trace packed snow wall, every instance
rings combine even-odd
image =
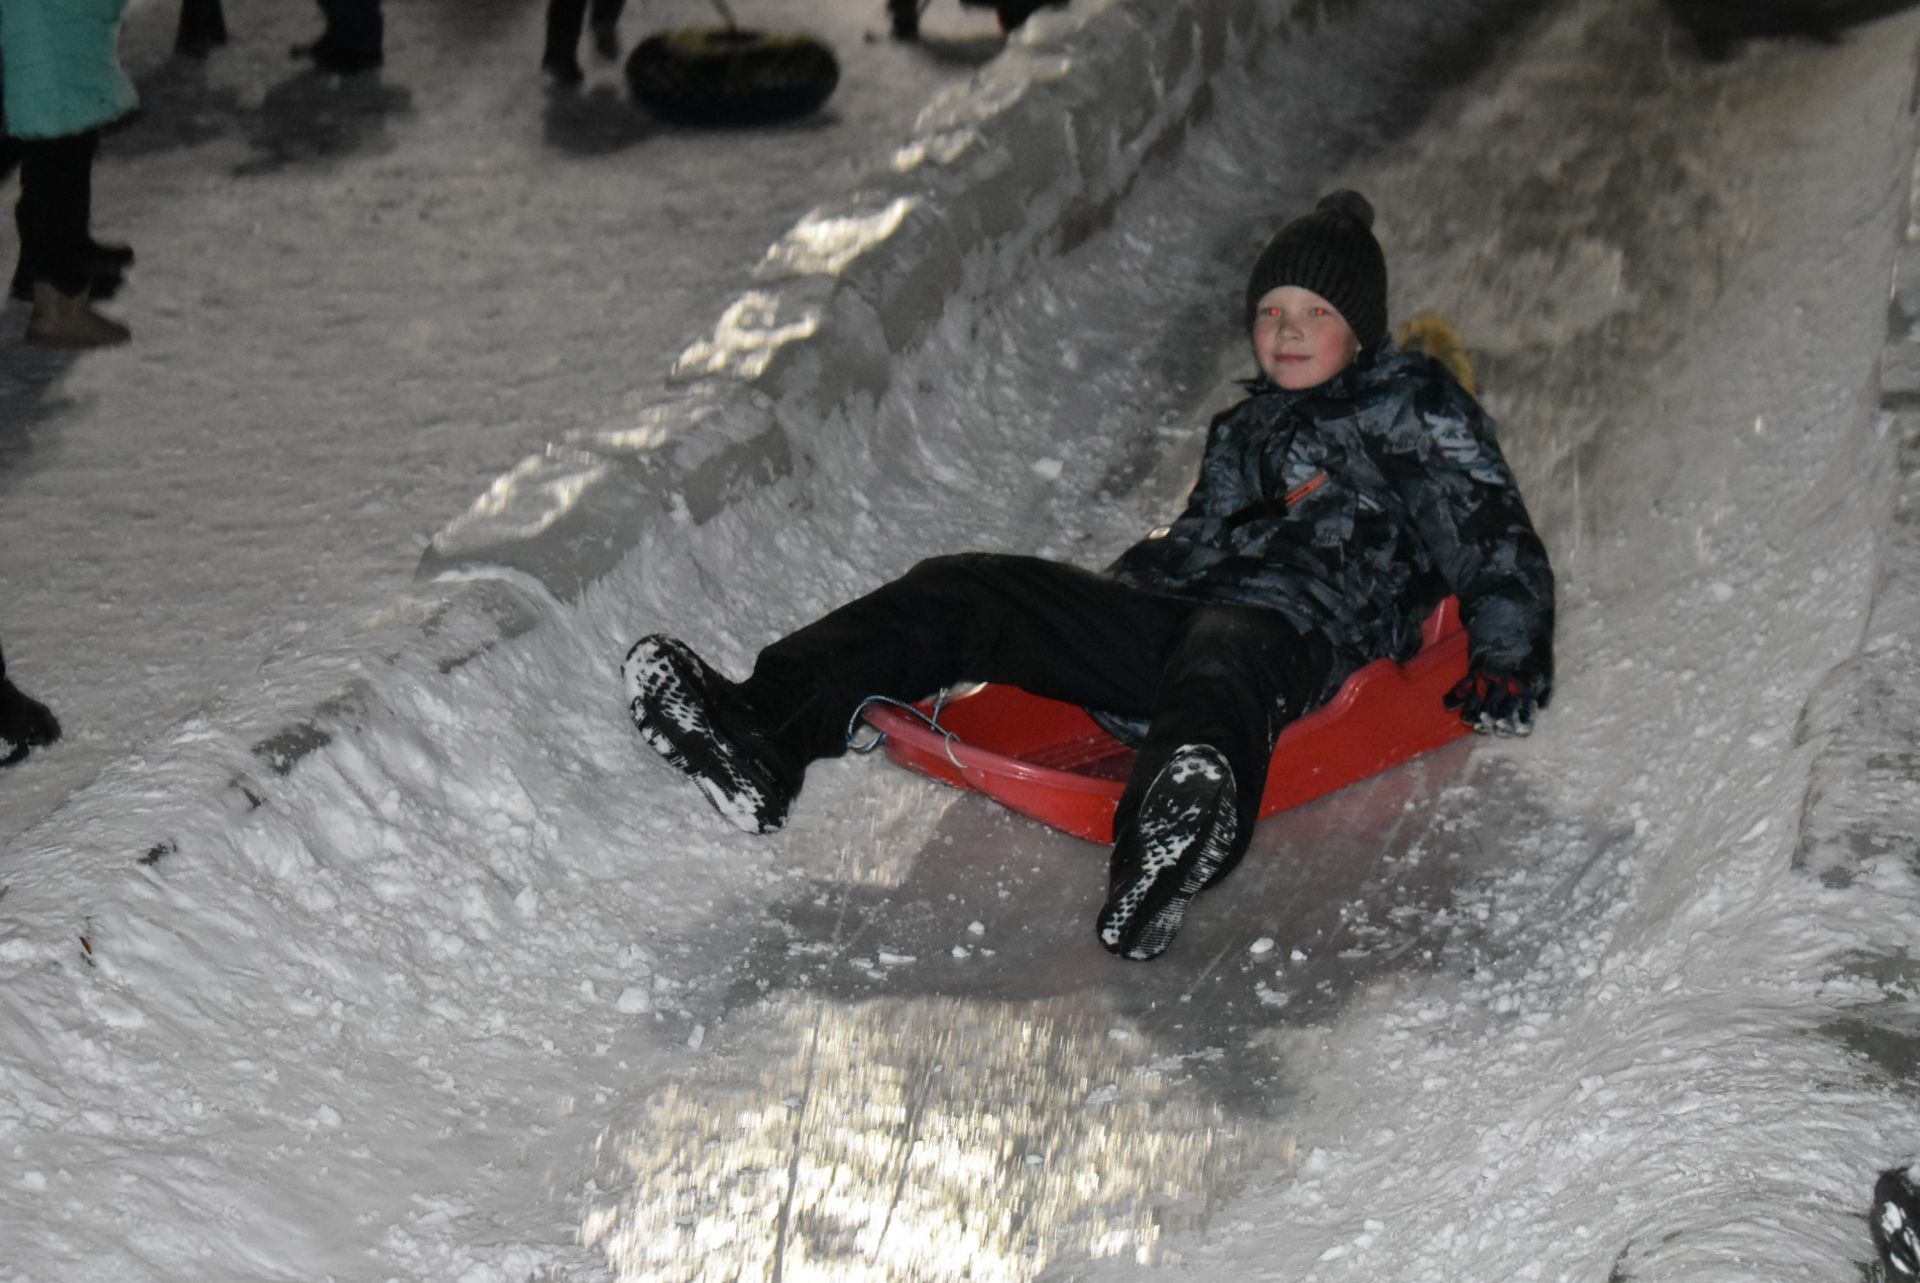
[[[1920,635],[1920,220],[1920,160],[1917,155],[1907,202],[1909,214],[1896,257],[1889,302],[1887,342],[1879,364],[1877,433],[1889,456],[1873,501],[1886,506],[1879,512],[1871,597],[1858,650],[1827,673],[1803,708],[1795,736],[1815,749],[1795,840],[1794,865],[1833,887],[1872,884],[1878,864],[1920,870],[1920,842],[1913,817],[1920,814]],[[1829,1030],[1920,1099],[1920,1024],[1909,1002],[1883,1000],[1860,1003]],[[1846,962],[1850,976],[1910,987],[1915,964],[1903,946],[1885,945],[1857,950]]]
[[[419,567],[420,580],[510,579],[568,601],[626,555],[649,522],[709,519],[735,497],[804,468],[812,443],[828,432],[864,431],[901,360],[915,351],[955,300],[988,297],[1037,260],[1069,252],[1105,225],[1146,165],[1173,150],[1209,109],[1217,77],[1279,45],[1304,76],[1317,66],[1378,51],[1381,63],[1431,61],[1463,75],[1525,7],[1510,0],[1456,0],[1417,5],[1380,0],[1200,0],[1175,6],[1140,0],[1077,0],[1070,8],[1037,13],[964,90],[936,100],[854,191],[808,214],[767,251],[748,290],[680,357],[657,401],[629,422],[566,437],[519,465],[434,538]]]

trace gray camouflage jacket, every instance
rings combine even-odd
[[[1106,573],[1149,592],[1277,609],[1297,627],[1327,637],[1338,654],[1327,695],[1356,668],[1382,655],[1404,660],[1419,649],[1421,621],[1451,592],[1459,597],[1473,663],[1528,678],[1543,702],[1551,683],[1554,604],[1552,572],[1485,411],[1441,365],[1423,355],[1399,352],[1387,338],[1325,385],[1287,392],[1263,377],[1248,384],[1249,396],[1212,420],[1199,478],[1179,519],[1126,551]]]

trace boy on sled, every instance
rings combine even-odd
[[[1212,420],[1199,477],[1178,520],[1141,540],[1102,573],[1032,557],[972,552],[936,558],[764,648],[745,682],[727,681],[678,639],[655,633],[635,643],[623,664],[630,710],[641,735],[739,828],[761,834],[781,827],[812,759],[844,753],[856,713],[871,696],[908,701],[966,681],[1005,683],[1145,726],[1116,815],[1107,897],[1094,926],[1105,948],[1128,959],[1153,959],[1170,945],[1195,894],[1225,878],[1248,848],[1275,739],[1287,724],[1329,700],[1349,675],[1381,656],[1404,661],[1419,648],[1421,621],[1449,594],[1457,596],[1469,641],[1469,671],[1445,701],[1479,731],[1524,735],[1552,690],[1553,581],[1549,563],[1483,409],[1438,361],[1396,348],[1387,330],[1386,265],[1363,196],[1342,190],[1282,227],[1258,257],[1245,293],[1245,316],[1258,369],[1244,399]]]

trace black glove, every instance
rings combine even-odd
[[[1445,707],[1458,711],[1462,721],[1479,733],[1519,736],[1530,734],[1536,708],[1544,708],[1548,700],[1548,682],[1539,674],[1484,665],[1470,665],[1467,675],[1444,697]]]

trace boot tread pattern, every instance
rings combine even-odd
[[[765,834],[781,828],[790,798],[768,768],[751,751],[718,728],[714,719],[721,678],[684,643],[662,634],[644,637],[631,648],[623,665],[631,717],[645,742],[694,783],[711,804],[730,823],[748,833]]]
[[[1233,773],[1217,750],[1196,744],[1179,749],[1148,789],[1130,833],[1121,839],[1112,889],[1098,924],[1102,942],[1109,950],[1136,960],[1148,960],[1165,951],[1178,931],[1191,900],[1222,869],[1238,829]]]

